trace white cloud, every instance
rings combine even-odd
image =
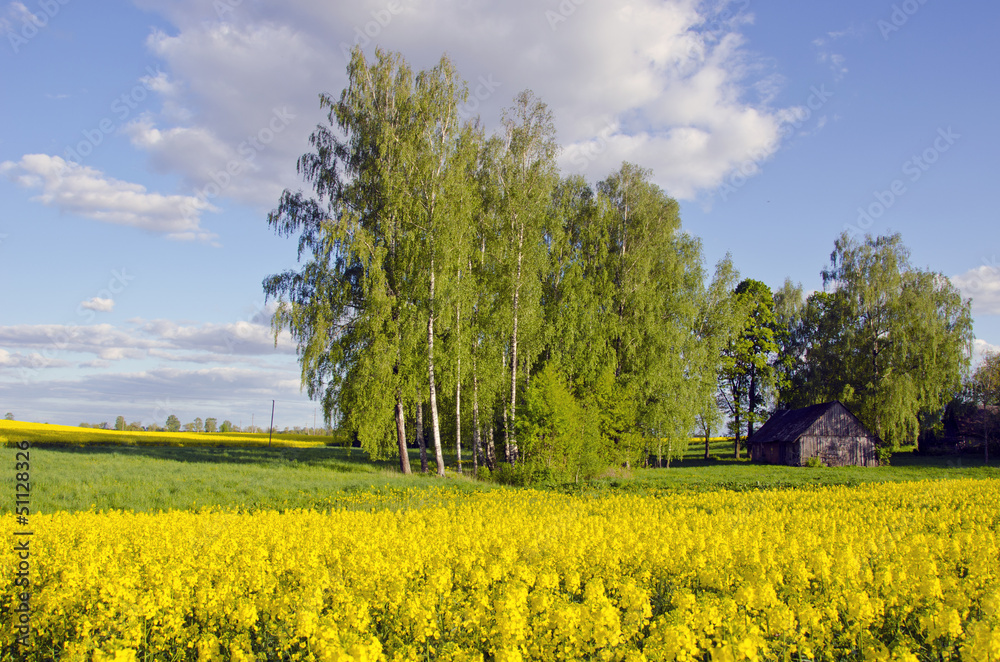
[[[286,331],[279,336],[277,346],[268,322],[245,321],[223,324],[186,325],[167,320],[131,320],[127,329],[107,324],[85,325],[28,325],[0,326],[0,342],[3,346],[23,350],[32,350],[47,357],[64,354],[91,355],[104,362],[154,358],[180,362],[260,365],[260,358],[295,355],[295,343]]]
[[[1000,266],[985,264],[961,274],[951,277],[951,282],[960,289],[964,297],[971,297],[973,313],[981,315],[995,315],[1000,314]]]
[[[991,354],[1000,353],[1000,345],[995,345],[978,338],[974,340],[972,350],[972,358],[971,362],[973,369],[980,365],[987,354]]]
[[[842,31],[832,31],[821,37],[814,39],[812,43],[817,50],[817,60],[821,63],[826,64],[832,72],[835,82],[843,79],[849,71],[846,65],[846,58],[841,54],[835,52],[830,48],[834,42],[846,37],[856,38],[861,36],[861,32],[852,26]]]
[[[202,351],[222,355],[269,355],[277,353],[295,354],[295,343],[287,332],[280,335],[277,347],[270,326],[246,321],[222,324],[207,323],[196,326],[184,326],[168,320],[152,320],[141,324],[138,329],[146,336],[155,338],[159,341],[167,343],[172,350]]]
[[[0,366],[12,369],[24,369],[35,370],[47,368],[54,368],[68,366],[68,362],[43,356],[42,354],[35,352],[29,354],[13,353],[0,348]]]
[[[112,312],[114,307],[114,300],[109,298],[92,297],[91,299],[81,302],[80,308],[101,312]]]
[[[156,233],[161,233],[172,239],[187,240],[210,240],[216,236],[200,228],[200,216],[204,211],[215,209],[208,201],[193,196],[169,195],[148,192],[144,186],[115,179],[93,168],[69,163],[60,157],[43,154],[27,154],[17,163],[9,161],[0,163],[0,171],[21,187],[42,189],[35,200],[65,213],[77,215],[108,223],[133,227]]]
[[[206,2],[140,3],[164,14],[178,27],[173,33],[153,32],[147,46],[166,63],[171,82],[158,89],[163,107],[134,121],[126,130],[134,145],[149,152],[155,168],[180,175],[189,190],[219,195],[264,208],[274,207],[282,188],[301,188],[294,162],[308,148],[307,137],[322,117],[316,95],[325,91],[336,97],[346,83],[344,50],[359,42],[371,58],[375,46],[402,53],[416,70],[432,66],[447,51],[474,93],[468,110],[481,114],[487,128],[497,128],[501,111],[521,89],[532,89],[552,108],[564,151],[562,167],[601,179],[628,159],[653,170],[656,181],[675,197],[692,198],[721,184],[726,176],[745,163],[765,158],[779,148],[789,111],[768,106],[778,82],[746,48],[736,29],[753,20],[748,11],[721,22],[698,0],[640,0],[630,3],[564,3],[523,0],[491,4],[454,0],[432,3],[400,0],[391,13],[387,3],[331,3],[319,0],[297,0],[277,6],[243,3],[219,16]]]
[[[0,380],[0,402],[26,420],[45,420],[73,425],[81,421],[113,421],[115,416],[124,415],[127,419],[163,425],[168,415],[175,414],[183,421],[212,416],[248,426],[255,414],[257,423],[266,425],[272,399],[277,401],[275,422],[277,427],[312,424],[315,407],[300,391],[297,371],[290,366],[284,369],[238,368],[203,368],[195,369],[159,368],[128,372],[100,371],[70,379],[51,379],[22,382]],[[93,367],[108,367],[99,363]]]

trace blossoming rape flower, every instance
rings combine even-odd
[[[1000,661],[999,480],[959,480],[824,489],[685,495],[628,494],[576,497],[526,490],[468,494],[446,489],[337,497],[331,511],[237,512],[218,510],[140,514],[116,511],[32,515],[32,645],[15,656],[12,603],[0,602],[0,660],[57,658],[77,661],[135,659],[421,660],[706,660],[836,659],[861,653],[866,660],[917,660],[914,655]],[[15,596],[16,555],[10,546],[0,548],[0,595]],[[13,518],[0,518],[0,535],[13,539]]]

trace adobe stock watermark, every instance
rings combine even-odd
[[[56,353],[67,349],[72,341],[78,337],[80,333],[79,323],[91,323],[96,312],[82,303],[75,310],[78,321],[73,321],[65,325],[61,325],[57,330],[48,332],[49,345],[43,348],[39,353],[41,359],[38,364],[30,368],[22,367],[18,369],[18,376],[23,384],[28,384],[36,373],[49,361],[55,358]],[[106,287],[99,290],[93,299],[109,300],[114,301],[114,297],[124,292],[135,278],[126,268],[111,270],[111,276]]]
[[[751,177],[762,172],[763,164],[772,154],[773,150],[758,148],[736,168],[730,173],[724,182],[715,192],[725,201],[748,183]],[[782,138],[799,129],[834,96],[833,92],[827,89],[825,83],[818,86],[814,85],[810,87],[809,93],[803,105],[797,108],[795,116],[784,123],[781,128],[781,134]]]
[[[243,4],[243,0],[214,0],[213,7],[219,20],[221,21],[227,19],[227,14],[231,15],[235,13],[235,9]]]
[[[715,35],[731,28],[734,19],[745,13],[751,5],[751,0],[738,0],[737,2],[726,4],[716,13],[705,18],[702,24],[704,28],[704,33]],[[682,70],[687,63],[703,64],[706,59],[706,53],[709,49],[710,41],[700,37],[690,44],[684,57],[678,58],[677,63]]]
[[[492,73],[486,76],[479,76],[475,87],[470,89],[468,99],[459,105],[457,111],[459,116],[464,120],[468,120],[472,118],[480,108],[480,104],[491,98],[497,90],[502,86],[502,82],[494,80]]]
[[[966,280],[962,290],[974,295],[985,293],[992,291],[995,287],[993,284],[1000,275],[1000,263],[995,253],[992,257],[983,257],[981,261],[983,266],[969,271],[972,276]]]
[[[845,231],[856,234],[863,234],[897,202],[908,191],[907,182],[915,183],[962,137],[949,127],[937,129],[937,135],[932,144],[918,154],[914,154],[901,165],[902,178],[894,179],[885,189],[873,191],[874,201],[865,207],[857,207],[858,216],[854,224],[845,224]]]
[[[103,143],[106,137],[115,132],[146,99],[153,90],[153,82],[162,76],[162,72],[147,65],[146,70],[148,75],[139,79],[140,82],[114,100],[110,105],[109,109],[114,118],[107,116],[101,119],[94,128],[80,131],[84,139],[73,146],[68,146],[64,151],[64,160],[75,165],[79,165]]]
[[[727,4],[705,24],[707,29],[713,32],[717,32],[728,26],[734,18],[746,12],[751,5],[751,0],[739,0],[735,2]]]
[[[577,147],[575,152],[569,160],[577,170],[581,172],[585,170],[589,165],[607,150],[612,135],[618,131],[619,124],[612,120],[607,120],[604,127],[598,132],[595,138],[581,146]]]
[[[280,109],[272,109],[272,116],[266,124],[254,134],[248,136],[237,146],[236,151],[241,158],[228,160],[224,169],[217,170],[210,175],[212,181],[195,192],[197,198],[203,202],[214,198],[221,194],[237,177],[252,167],[258,154],[264,151],[277,135],[283,132],[296,117],[286,106]]]
[[[173,412],[175,408],[168,396],[165,400],[158,399],[155,401],[151,419],[155,425],[159,425],[159,421],[164,421],[164,427],[166,424],[166,420]]]
[[[339,46],[345,60],[350,63],[352,50],[356,45],[365,48],[372,43],[393,20],[397,16],[404,12],[404,0],[390,0],[380,9],[375,9],[370,12],[371,19],[363,24],[354,26],[351,42],[341,42]]]
[[[246,342],[253,334],[253,327],[250,325],[261,325],[266,323],[270,323],[271,317],[267,310],[265,302],[256,301],[252,304],[253,310],[242,322],[246,322],[246,324],[237,323],[233,332],[225,337],[224,342],[229,353],[232,354],[236,347]]]
[[[929,0],[905,0],[898,4],[893,4],[891,13],[888,20],[881,19],[877,22],[877,26],[884,40],[887,42],[892,34],[899,31]]]
[[[34,13],[20,5],[27,15],[22,17],[22,25],[20,31],[16,32],[8,31],[8,40],[15,55],[19,53],[20,49],[47,27],[52,19],[60,12],[62,7],[68,4],[69,0],[39,0],[38,5],[39,13]]]
[[[561,24],[566,22],[586,0],[561,0],[555,10],[546,10],[545,14],[545,18],[552,32],[555,32]]]

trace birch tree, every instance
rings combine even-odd
[[[286,190],[267,221],[280,236],[298,235],[298,256],[304,267],[268,277],[264,282],[265,294],[278,300],[272,323],[275,334],[287,328],[297,342],[303,384],[311,398],[321,400],[327,424],[336,410],[345,411],[345,421],[373,457],[384,457],[395,444],[403,473],[410,472],[402,413],[412,390],[412,355],[413,302],[409,292],[416,255],[405,217],[405,200],[398,196],[405,158],[397,146],[412,126],[412,73],[400,57],[378,52],[370,66],[357,48],[348,67],[348,84],[337,101],[326,93],[320,96],[320,107],[327,110],[328,125],[319,125],[309,140],[314,150],[298,159],[298,173],[315,189],[316,197]]]
[[[518,396],[518,371],[522,370],[526,378],[538,345],[524,346],[523,339],[540,328],[540,274],[545,252],[541,243],[542,227],[552,190],[557,180],[555,160],[557,149],[553,120],[549,109],[528,90],[517,95],[514,106],[505,112],[503,121],[504,133],[495,168],[496,196],[502,244],[507,253],[501,257],[504,281],[503,288],[508,297],[509,340],[506,350],[506,366],[509,376],[508,402],[505,411],[505,457],[513,465],[519,457],[516,436],[516,407]]]
[[[625,162],[619,170],[598,184],[602,240],[607,243],[599,298],[605,302],[603,314],[609,346],[615,357],[616,377],[624,388],[633,388],[640,400],[638,423],[659,463],[683,452],[694,426],[694,414],[700,403],[700,363],[691,361],[701,342],[696,333],[698,309],[704,286],[700,243],[681,230],[678,203],[650,181],[651,171]]]
[[[458,275],[467,262],[471,220],[472,193],[467,183],[473,133],[460,122],[458,107],[467,97],[467,88],[448,59],[443,58],[436,67],[419,75],[416,82],[413,140],[408,146],[409,164],[405,180],[411,206],[409,212],[420,243],[422,269],[423,311],[426,321],[428,387],[431,428],[438,474],[443,477],[445,472],[437,391],[438,385],[435,340],[443,329],[434,329],[440,317],[451,317],[458,300],[455,291]],[[455,318],[446,320],[451,330],[455,329]]]

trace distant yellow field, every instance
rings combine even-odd
[[[172,432],[120,431],[14,421],[0,420],[0,443],[27,441],[33,444],[122,445],[173,446],[214,446],[221,445],[244,446],[266,446],[268,442],[267,434],[240,434]],[[275,433],[271,446],[308,448],[325,446],[333,437],[316,437],[316,441],[302,439],[302,435],[287,436]]]

